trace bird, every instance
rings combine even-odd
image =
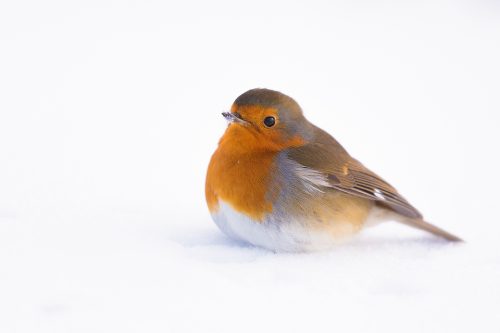
[[[277,252],[308,252],[326,250],[350,240],[364,229],[388,221],[393,221],[428,232],[449,241],[460,242],[460,238],[425,221],[421,213],[414,207],[391,185],[351,156],[335,138],[306,119],[300,106],[293,98],[275,90],[256,88],[247,91],[236,98],[229,112],[222,113],[228,124],[209,163],[206,176],[205,191],[206,202],[212,218],[221,231],[235,240]]]

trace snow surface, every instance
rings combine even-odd
[[[403,332],[500,332],[500,222],[498,217],[500,97],[500,5],[492,1],[357,2],[337,1],[223,3],[218,1],[177,4],[161,1],[1,1],[0,6],[0,332]],[[231,241],[219,232],[210,218],[204,202],[205,167],[226,124],[220,115],[240,93],[256,86],[281,90],[299,100],[308,118],[336,136],[352,154],[396,186],[432,222],[466,239],[465,245],[448,244],[417,231],[389,224],[368,231],[355,240],[328,252],[305,254],[277,254]]]

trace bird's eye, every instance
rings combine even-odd
[[[266,127],[271,127],[275,125],[275,118],[271,116],[264,118],[264,123]]]

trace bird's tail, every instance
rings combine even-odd
[[[408,226],[418,229],[431,233],[437,236],[453,242],[463,242],[462,239],[446,231],[421,219],[402,218],[397,221]]]

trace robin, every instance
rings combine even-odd
[[[220,229],[230,237],[276,251],[309,251],[325,249],[351,237],[366,227],[388,220],[395,221],[426,231],[450,241],[461,241],[459,238],[423,220],[421,213],[415,208],[388,183],[355,159],[330,135],[307,120],[295,99],[276,91],[265,89],[253,89],[242,94],[235,100],[230,111],[222,114],[229,124],[208,166],[205,191],[207,204],[214,221]]]

